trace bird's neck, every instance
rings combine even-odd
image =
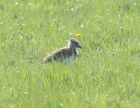
[[[68,47],[69,48],[75,50],[76,50],[75,44],[74,46],[69,40]]]
[[[72,55],[76,56],[77,55],[77,51],[75,47],[69,47],[70,52],[71,50]]]

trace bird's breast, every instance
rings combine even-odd
[[[74,60],[76,56],[74,53],[73,54],[66,58],[66,61],[70,62]]]

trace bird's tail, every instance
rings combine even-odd
[[[52,61],[51,57],[47,56],[48,57],[44,57],[42,61],[43,64],[47,64]]]

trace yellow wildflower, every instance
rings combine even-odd
[[[74,35],[77,37],[80,37],[80,32],[78,32]]]

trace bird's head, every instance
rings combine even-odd
[[[68,41],[68,46],[69,48],[73,48],[77,49],[78,48],[82,48],[78,41],[76,39],[72,38]]]

